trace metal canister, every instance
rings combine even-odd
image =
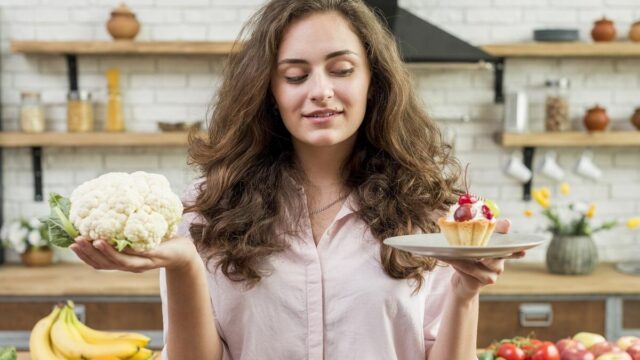
[[[523,90],[518,92],[508,93],[505,98],[504,121],[503,127],[505,132],[520,133],[528,131],[528,100],[527,95]]]

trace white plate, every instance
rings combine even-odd
[[[442,233],[431,233],[429,234],[421,234],[391,237],[384,240],[384,244],[416,254],[445,259],[467,259],[490,258],[504,257],[516,252],[529,249],[539,245],[543,243],[545,239],[543,235],[515,233],[505,234],[494,233],[491,237],[487,246],[450,246]]]

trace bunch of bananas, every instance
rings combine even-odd
[[[141,334],[130,332],[107,332],[95,330],[85,325],[77,318],[73,309],[73,303],[69,301],[66,306],[55,306],[50,314],[37,322],[31,333],[29,345],[31,358],[37,360],[118,360],[124,359],[131,360],[146,360],[153,359],[156,354],[145,347],[151,339]]]

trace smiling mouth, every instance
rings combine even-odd
[[[303,115],[304,117],[313,118],[321,118],[330,117],[336,115],[342,114],[344,112],[342,111],[335,111],[331,112],[327,112],[310,114]]]

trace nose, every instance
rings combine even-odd
[[[332,82],[328,78],[323,72],[316,72],[312,77],[310,84],[311,88],[309,94],[310,100],[316,102],[323,102],[329,99],[333,98],[334,94]]]

